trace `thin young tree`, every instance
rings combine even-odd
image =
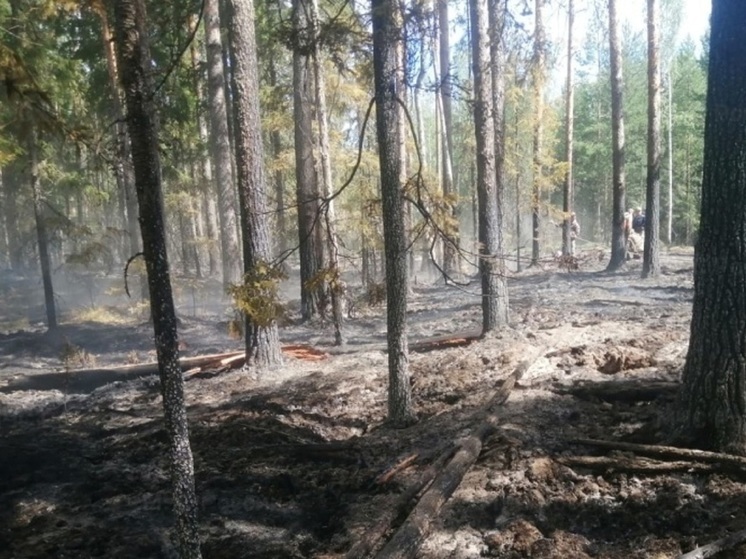
[[[623,84],[622,51],[620,27],[617,9],[617,0],[608,0],[609,20],[610,70],[612,113],[612,160],[613,186],[611,255],[606,271],[615,271],[626,263],[626,252],[624,228],[624,215],[626,199],[625,170],[625,141],[623,111]]]
[[[482,334],[486,335],[508,323],[508,304],[504,261],[502,247],[498,207],[494,128],[491,83],[491,65],[489,45],[489,18],[487,0],[469,0],[471,28],[472,62],[474,85],[474,97],[473,106],[476,141],[476,155],[479,237],[479,264],[482,292]]]
[[[566,255],[573,255],[573,244],[571,236],[571,228],[574,203],[573,172],[574,128],[574,99],[573,30],[575,14],[574,9],[574,0],[568,0],[567,12],[568,16],[567,63],[565,102],[565,119],[566,147],[565,156],[567,165],[563,189],[563,211],[564,215],[562,253]]]
[[[177,326],[169,272],[164,221],[161,168],[158,139],[158,128],[151,77],[151,59],[147,37],[145,5],[141,0],[122,0],[115,3],[116,38],[119,58],[120,77],[126,100],[128,130],[131,142],[144,255],[146,264],[166,430],[169,443],[169,457],[179,553],[182,559],[197,559],[201,557],[197,517],[197,503],[194,484],[194,472],[179,356]]]
[[[647,178],[646,197],[646,216],[642,278],[653,277],[660,275],[660,186],[661,164],[661,90],[659,23],[659,0],[647,0],[648,88]]]
[[[223,284],[225,288],[240,280],[240,257],[237,221],[238,210],[237,197],[232,170],[230,137],[228,125],[228,112],[226,106],[225,80],[223,62],[223,49],[220,28],[219,0],[204,0],[204,24],[208,79],[207,87],[210,127],[209,141],[210,155],[213,164],[219,211],[220,229],[220,238]]]
[[[259,101],[259,83],[255,28],[255,14],[252,0],[230,0],[229,28],[232,75],[232,90],[234,103],[235,151],[242,234],[245,282],[272,282],[273,278],[267,275],[272,255],[266,197],[266,188],[263,171],[263,153]],[[244,312],[244,333],[247,364],[263,369],[282,363],[277,322],[270,309],[264,308],[272,302],[265,300],[252,301],[253,312]],[[263,308],[262,312],[256,310],[257,305]]]
[[[505,113],[505,81],[506,67],[505,42],[503,35],[506,27],[507,11],[507,0],[497,0],[488,3],[490,39],[490,59],[491,89],[493,109],[496,191],[498,225],[499,231],[499,254],[503,255],[503,227],[505,179],[505,146],[506,136]]]
[[[397,76],[401,59],[398,54],[397,44],[400,40],[401,28],[398,6],[394,0],[372,0],[373,53],[376,106],[376,125],[380,166],[385,254],[385,267],[387,302],[387,334],[389,379],[388,398],[388,419],[394,425],[408,425],[414,421],[409,373],[409,361],[407,335],[407,257],[406,234],[404,225],[403,192],[401,181],[401,153],[398,137],[401,99],[397,87],[400,83]]]
[[[704,144],[704,163],[700,228],[695,251],[693,312],[689,347],[683,372],[678,409],[679,437],[699,447],[746,455],[746,343],[746,168],[744,157],[746,150],[746,111],[744,107],[746,88],[746,3],[736,0],[714,0],[712,6]]]
[[[28,159],[34,211],[38,251],[41,270],[47,320],[47,329],[52,330],[57,329],[57,315],[52,278],[48,231],[46,223],[47,217],[44,194],[41,185],[38,137],[35,124],[31,122],[29,126],[29,132],[27,142]]]

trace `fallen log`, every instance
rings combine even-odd
[[[150,362],[148,363],[97,368],[75,369],[69,371],[70,374],[83,376],[94,375],[105,373],[122,373],[139,374],[143,376],[158,373],[158,362]],[[219,365],[222,360],[240,357],[244,355],[244,351],[233,351],[223,353],[204,355],[186,358],[181,358],[179,361],[182,371],[186,371],[198,368],[203,369],[212,365]]]
[[[636,444],[626,442],[591,439],[575,439],[570,441],[573,444],[625,451],[661,459],[677,459],[718,464],[722,467],[732,467],[735,471],[746,472],[746,458],[740,456],[715,452],[669,446]]]
[[[430,532],[432,526],[443,506],[447,502],[480,455],[485,440],[498,429],[500,408],[507,400],[516,383],[535,360],[535,358],[521,363],[501,385],[490,400],[476,415],[480,420],[471,434],[456,442],[455,451],[449,450],[450,458],[417,503],[403,524],[381,550],[376,554],[376,559],[410,559],[415,556],[422,543]]]
[[[378,545],[381,540],[396,522],[411,509],[411,503],[427,488],[446,462],[450,459],[455,451],[454,446],[441,453],[438,458],[423,471],[418,477],[400,496],[393,507],[387,508],[374,526],[366,529],[364,533],[359,536],[355,544],[345,555],[345,559],[361,559],[368,556]]]
[[[705,559],[713,556],[720,552],[734,548],[746,541],[746,529],[717,540],[709,544],[697,548],[689,552],[679,556],[678,559]]]
[[[658,382],[625,382],[621,383],[611,381],[602,383],[590,383],[568,388],[564,387],[552,389],[556,394],[570,395],[586,401],[600,400],[608,402],[629,402],[652,401],[660,398],[673,399],[679,387],[679,383],[662,381]]]
[[[424,353],[437,350],[469,345],[481,337],[481,332],[477,331],[470,331],[457,334],[450,334],[412,341],[409,345],[409,350],[416,353]]]

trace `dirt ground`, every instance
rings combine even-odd
[[[413,394],[418,423],[404,430],[386,425],[385,307],[357,304],[346,326],[350,342],[343,349],[333,348],[331,325],[286,323],[281,332],[284,343],[307,344],[326,353],[323,360],[305,361],[287,355],[285,366],[259,377],[237,370],[186,381],[204,558],[286,558],[341,557],[397,504],[402,495],[451,443],[474,429],[474,415],[498,385],[525,359],[531,364],[502,408],[500,427],[443,508],[417,555],[421,559],[494,557],[511,558],[669,558],[746,526],[746,487],[742,475],[691,466],[663,471],[640,468],[633,455],[579,444],[584,437],[658,444],[666,441],[664,418],[675,399],[675,387],[686,352],[692,296],[692,252],[682,249],[664,254],[661,278],[641,281],[639,260],[617,274],[601,274],[604,263],[591,252],[583,254],[580,269],[571,273],[552,262],[510,277],[511,330],[464,346],[411,354]],[[157,376],[111,370],[88,376],[76,368],[123,365],[152,360],[151,327],[116,304],[102,305],[103,297],[90,297],[90,306],[100,312],[68,313],[59,335],[44,334],[30,318],[25,328],[0,335],[0,558],[173,557],[171,504]],[[478,282],[460,288],[417,280],[410,303],[410,339],[478,332],[480,321]],[[228,312],[219,305],[200,306],[199,287],[182,292],[180,310],[183,356],[238,350],[241,344],[227,335]],[[381,483],[380,474],[412,455],[411,464]],[[15,292],[2,292],[7,310]],[[587,456],[584,466],[571,460]],[[632,394],[628,388],[650,387]]]

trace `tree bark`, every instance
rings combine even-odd
[[[742,455],[746,453],[746,303],[746,168],[743,164],[743,154],[746,149],[746,113],[743,102],[746,91],[746,4],[735,0],[713,0],[711,23],[704,145],[704,161],[700,229],[695,251],[693,312],[689,348],[683,372],[678,414],[680,435],[698,446]]]
[[[147,42],[146,17],[144,3],[138,0],[122,0],[115,4],[116,30],[120,72],[127,108],[127,123],[131,140],[137,194],[139,203],[141,231],[147,271],[166,430],[169,441],[169,453],[177,536],[180,556],[184,559],[201,558],[197,516],[197,502],[195,493],[193,461],[190,445],[182,376],[178,356],[178,339],[175,310],[171,288],[164,227],[161,167],[159,155],[157,123],[150,73],[151,59]]]
[[[564,212],[562,254],[574,256],[575,243],[571,233],[572,216],[574,209],[573,166],[574,132],[574,105],[573,46],[574,0],[568,0],[568,8],[567,70],[566,81],[565,115],[566,149],[565,156],[567,167],[563,191],[563,211]]]
[[[540,258],[540,212],[543,177],[543,158],[542,154],[544,127],[543,117],[544,107],[544,90],[546,67],[546,41],[543,17],[543,7],[545,0],[535,0],[534,56],[532,68],[534,95],[533,158],[532,225],[533,223],[532,255],[531,266],[537,265]]]
[[[397,139],[400,114],[399,106],[401,91],[397,91],[400,60],[397,47],[401,32],[398,5],[392,0],[371,0],[372,14],[374,61],[374,78],[377,107],[376,117],[382,196],[387,298],[387,334],[389,381],[388,398],[388,417],[390,422],[396,425],[406,425],[414,421],[409,373],[409,360],[407,338],[407,274],[406,233],[404,227],[403,194],[401,182],[401,155]]]
[[[477,171],[477,191],[479,210],[479,263],[482,292],[482,334],[487,334],[506,324],[508,320],[508,305],[504,259],[502,253],[502,243],[497,202],[497,193],[493,112],[490,73],[489,37],[488,32],[489,19],[486,0],[470,0],[472,55],[475,97],[474,102],[474,118],[476,139]]]
[[[49,251],[49,240],[45,217],[45,201],[40,180],[39,173],[38,136],[33,124],[30,124],[31,130],[28,140],[28,152],[30,171],[30,179],[33,198],[33,202],[37,239],[38,253],[42,278],[48,329],[53,331],[57,326],[57,317],[51,271],[51,263]]]
[[[266,187],[263,174],[263,152],[259,103],[259,82],[255,30],[255,19],[253,1],[229,0],[232,11],[228,27],[230,32],[234,109],[236,162],[243,244],[244,274],[252,274],[262,265],[268,265],[271,260],[271,245],[266,200]],[[277,323],[273,320],[268,324],[260,324],[247,314],[245,318],[245,340],[247,363],[263,369],[282,363]]]
[[[612,123],[613,195],[611,254],[606,271],[614,271],[620,268],[626,261],[626,241],[624,231],[624,217],[626,198],[625,173],[625,142],[623,112],[623,88],[622,49],[619,22],[617,12],[617,0],[609,0],[609,28],[611,79]]]
[[[648,54],[648,122],[646,213],[645,233],[642,278],[655,277],[660,274],[660,187],[661,161],[661,103],[660,78],[659,0],[647,0]]]
[[[505,180],[504,166],[505,162],[505,142],[506,138],[505,111],[505,75],[506,71],[505,56],[505,44],[502,37],[505,29],[505,23],[507,12],[507,0],[496,0],[488,3],[490,36],[490,48],[491,62],[490,67],[494,130],[495,172],[498,227],[500,231],[500,248],[499,252],[502,259],[503,247],[503,228]]]
[[[437,93],[442,115],[440,131],[441,153],[441,171],[443,192],[452,222],[447,229],[447,238],[443,240],[444,254],[444,268],[447,273],[459,272],[459,248],[460,240],[458,216],[458,193],[455,186],[453,158],[452,76],[451,72],[448,0],[437,0],[439,55],[439,79]]]
[[[220,222],[220,240],[222,263],[223,284],[225,288],[240,280],[241,272],[237,221],[238,207],[233,179],[230,135],[228,123],[229,115],[226,104],[225,78],[223,60],[223,49],[220,30],[221,26],[218,0],[205,0],[204,9],[204,21],[208,79],[207,85],[210,125],[210,151],[215,173]]]
[[[304,321],[316,317],[324,297],[323,287],[308,284],[319,272],[323,266],[323,253],[320,241],[320,199],[313,150],[313,114],[312,109],[314,101],[311,62],[307,53],[309,40],[308,33],[308,24],[304,0],[294,0],[292,18],[295,40],[293,54],[293,87],[295,164],[300,266],[301,316]]]
[[[331,167],[325,85],[325,78],[322,64],[320,43],[321,39],[318,0],[310,0],[310,19],[313,37],[312,61],[314,76],[316,103],[316,114],[318,126],[318,142],[322,184],[321,191],[326,202],[323,211],[324,226],[326,233],[326,248],[325,252],[328,256],[328,267],[330,271],[330,277],[328,288],[332,305],[332,317],[335,333],[335,345],[343,345],[345,341],[343,331],[344,284],[339,263],[339,240],[336,231],[336,218],[334,209],[332,172]]]

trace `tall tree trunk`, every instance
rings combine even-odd
[[[209,213],[203,212],[202,208],[207,209],[206,205],[203,206],[204,195],[212,190],[213,178],[213,168],[210,155],[199,150],[198,171],[194,175],[194,182],[199,186],[193,206],[200,209],[191,213],[192,226],[194,230],[195,248],[195,258],[198,277],[202,277],[202,270],[201,261],[207,261],[211,275],[216,270],[218,257],[214,241],[218,240],[215,235],[215,228],[211,223],[208,227],[208,232],[212,232],[214,236],[203,236],[203,219],[212,217]],[[190,45],[190,53],[196,102],[196,116],[198,128],[200,146],[210,146],[207,121],[202,109],[204,101],[201,67],[203,61],[194,41]],[[195,17],[190,23],[190,32],[194,31],[198,23]]]
[[[566,150],[565,154],[567,167],[563,191],[563,211],[564,215],[562,251],[564,255],[574,255],[575,241],[572,237],[571,227],[572,223],[572,215],[574,211],[573,164],[574,136],[574,103],[573,48],[574,0],[568,0],[567,72],[566,79],[565,125],[566,131]]]
[[[665,240],[668,245],[671,245],[673,241],[672,227],[673,223],[673,198],[674,194],[673,183],[674,172],[673,149],[673,85],[670,66],[667,74],[668,114],[667,138],[668,148],[668,174],[667,205],[665,235]]]
[[[10,248],[7,221],[7,216],[4,211],[0,216],[0,268],[12,269],[10,255]],[[5,208],[8,204],[8,199],[4,179],[4,173],[2,167],[0,167],[0,207]]]
[[[341,345],[345,342],[342,329],[343,317],[344,295],[345,288],[339,263],[339,241],[336,231],[336,220],[334,208],[333,191],[333,183],[331,167],[328,125],[328,113],[326,103],[325,78],[322,65],[320,43],[320,26],[318,0],[310,0],[310,20],[313,37],[312,60],[314,77],[316,104],[316,113],[319,137],[318,142],[322,184],[320,189],[326,201],[323,216],[327,247],[325,252],[328,256],[328,267],[331,273],[328,289],[332,305],[332,316],[335,333],[335,345]]]
[[[313,86],[310,59],[307,55],[308,43],[308,24],[304,0],[293,0],[292,20],[295,37],[293,56],[293,95],[295,164],[300,266],[301,316],[303,320],[308,320],[316,316],[324,298],[323,287],[318,285],[321,282],[311,282],[323,267],[323,253],[320,244],[320,212],[318,183],[313,153]]]
[[[232,10],[229,24],[233,85],[236,164],[241,215],[243,245],[244,273],[248,275],[255,274],[261,266],[269,264],[271,260],[271,247],[269,225],[266,204],[266,187],[263,174],[263,152],[259,100],[259,81],[256,46],[254,5],[252,0],[229,0]],[[246,364],[254,364],[260,369],[278,365],[282,363],[277,322],[261,323],[247,314],[245,320]]]
[[[57,326],[57,316],[54,297],[54,292],[51,273],[51,264],[49,250],[49,239],[45,216],[45,200],[39,175],[38,137],[33,124],[30,131],[28,142],[28,151],[30,170],[30,175],[38,248],[38,252],[41,270],[48,330],[54,330]]]
[[[505,44],[503,40],[507,14],[507,0],[488,1],[489,15],[491,71],[491,88],[493,108],[495,168],[497,215],[499,231],[500,258],[504,259],[503,243],[505,186],[506,180],[504,168],[506,131],[505,116],[505,77],[506,69]]]
[[[406,233],[404,229],[403,195],[401,182],[401,154],[398,140],[400,112],[398,102],[401,92],[396,89],[400,84],[397,77],[400,61],[397,44],[400,40],[401,29],[400,14],[397,3],[392,0],[371,0],[372,12],[375,93],[377,105],[377,133],[381,178],[385,255],[385,270],[387,294],[387,332],[389,377],[388,400],[388,418],[394,425],[405,425],[414,421],[409,373],[409,364],[406,315],[407,311],[407,274]]]
[[[238,228],[237,224],[238,206],[232,168],[231,146],[229,126],[229,112],[226,102],[225,72],[224,71],[219,0],[204,0],[204,21],[208,79],[207,85],[210,126],[210,152],[215,172],[220,223],[220,242],[222,262],[223,286],[227,287],[240,281],[241,273]]]
[[[508,318],[508,303],[504,259],[502,252],[501,226],[499,219],[495,156],[495,141],[490,73],[491,68],[489,46],[489,22],[487,0],[469,0],[472,34],[471,38],[475,97],[474,102],[474,119],[476,139],[477,177],[477,190],[479,209],[479,262],[482,290],[482,328],[483,336],[507,324]]]
[[[532,256],[531,265],[537,265],[540,258],[540,214],[543,177],[543,155],[542,157],[544,126],[543,118],[544,106],[544,89],[546,68],[546,41],[543,17],[543,7],[545,0],[535,0],[534,58],[532,72],[533,76],[534,98],[533,151],[533,169],[532,218],[533,231],[532,246]]]
[[[13,271],[17,273],[23,270],[24,266],[23,255],[23,248],[20,236],[20,231],[18,223],[18,207],[17,200],[18,192],[17,173],[11,171],[12,166],[3,169],[3,182],[2,186],[5,194],[3,209],[6,229],[8,237],[8,251],[10,267]]]
[[[287,244],[286,219],[285,183],[283,170],[278,166],[274,173],[274,190],[277,207],[276,213],[277,249],[279,254],[285,254],[288,248]],[[276,161],[281,157],[283,149],[281,133],[279,129],[275,128],[270,132],[270,141],[272,149],[272,154]],[[268,67],[270,79],[270,85],[273,89],[278,87],[277,72],[274,57],[270,57],[268,61]]]
[[[660,222],[660,184],[661,162],[661,113],[660,108],[661,102],[660,81],[659,12],[659,0],[647,0],[648,20],[647,24],[648,44],[648,114],[646,216],[642,278],[655,277],[660,274],[660,256],[659,252]]]
[[[742,109],[746,92],[746,3],[735,0],[714,0],[712,6],[704,144],[704,158],[700,228],[695,253],[693,310],[689,348],[683,372],[678,412],[680,437],[700,447],[744,455],[746,451],[746,293],[746,174],[742,157],[746,149],[746,112]]]
[[[138,0],[121,0],[115,3],[116,33],[121,78],[127,104],[127,123],[131,140],[144,255],[146,264],[167,437],[169,441],[169,454],[179,556],[183,559],[197,559],[201,557],[197,517],[197,501],[195,493],[193,460],[189,440],[188,424],[183,391],[183,378],[178,359],[179,355],[176,317],[170,282],[163,213],[162,182],[158,140],[158,127],[153,99],[153,89],[150,79],[151,59],[147,42],[148,33],[145,26],[147,18],[143,1]]]
[[[617,12],[617,0],[609,0],[609,30],[611,73],[612,129],[613,187],[613,196],[611,254],[610,260],[607,266],[607,271],[614,271],[621,267],[626,261],[626,252],[624,226],[624,217],[626,198],[625,171],[625,142],[623,112],[623,90],[622,51],[620,29]]]
[[[459,252],[460,236],[459,232],[457,191],[455,186],[453,155],[452,77],[451,73],[448,0],[437,0],[438,29],[439,77],[437,93],[441,117],[440,122],[441,170],[443,192],[452,222],[447,230],[447,238],[443,239],[444,255],[444,269],[449,273],[459,271]]]

